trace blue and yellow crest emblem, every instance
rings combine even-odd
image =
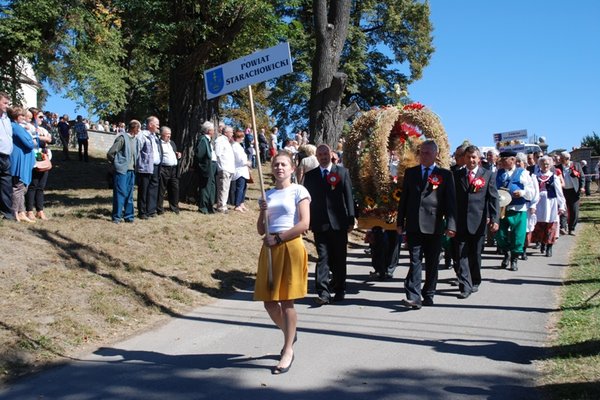
[[[224,84],[224,76],[222,68],[217,68],[207,73],[207,88],[211,94],[217,94],[223,90]]]

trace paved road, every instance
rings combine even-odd
[[[539,397],[534,387],[537,375],[536,362],[543,358],[549,319],[556,306],[556,294],[568,262],[568,252],[574,241],[574,237],[564,237],[555,245],[554,258],[548,259],[537,254],[522,262],[518,272],[493,269],[500,261],[500,256],[485,254],[483,282],[479,292],[465,300],[456,299],[457,289],[446,283],[453,275],[452,270],[441,270],[435,306],[407,312],[399,303],[403,297],[402,280],[407,270],[406,250],[392,282],[368,281],[369,261],[360,249],[353,250],[349,270],[348,298],[342,303],[316,308],[309,297],[298,304],[299,330],[295,361],[289,373],[279,376],[272,376],[269,369],[276,364],[281,344],[280,333],[273,328],[261,303],[251,302],[251,291],[237,293],[234,297],[199,308],[184,318],[174,319],[160,328],[100,349],[76,362],[27,378],[0,393],[0,399],[66,399],[73,400],[106,399],[306,399],[314,400],[395,399],[534,399]]]

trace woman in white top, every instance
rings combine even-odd
[[[289,153],[281,151],[272,159],[271,165],[276,184],[274,189],[269,190],[265,193],[266,201],[260,200],[260,212],[257,222],[257,230],[260,235],[264,235],[255,284],[254,300],[263,301],[266,310],[273,321],[283,332],[284,342],[279,363],[272,370],[273,375],[287,372],[291,366],[294,358],[293,345],[296,337],[297,315],[294,305],[294,300],[304,297],[307,293],[308,271],[308,257],[302,239],[302,234],[309,228],[310,212],[310,196],[305,187],[291,183],[291,177],[294,170],[293,162]],[[272,278],[271,283],[269,277],[269,253],[271,260]],[[268,235],[265,228],[265,221],[268,225]]]
[[[539,189],[539,199],[536,210],[537,222],[532,236],[532,240],[541,243],[541,251],[548,257],[552,257],[552,247],[556,240],[558,232],[558,227],[559,215],[566,213],[566,204],[565,199],[560,181],[558,177],[550,168],[552,164],[552,159],[546,155],[538,159],[539,169],[535,176]]]
[[[241,144],[245,138],[245,133],[239,130],[234,135],[234,141],[232,145],[234,156],[235,172],[232,178],[232,184],[235,188],[234,203],[235,206],[234,211],[245,212],[248,211],[244,203],[247,184],[248,179],[249,181],[249,167],[251,164],[248,160],[248,156]]]

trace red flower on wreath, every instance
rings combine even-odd
[[[437,188],[443,181],[441,176],[437,174],[431,174],[428,179],[428,183],[432,185],[434,191]]]
[[[419,137],[423,134],[414,126],[404,122],[400,124],[396,123],[392,130],[392,135],[397,135],[399,138],[401,143],[403,144],[407,141],[409,137]]]
[[[475,192],[477,192],[484,187],[486,182],[485,181],[482,177],[480,177],[475,179],[474,179],[471,185],[472,185],[474,193]]]
[[[337,185],[340,181],[340,177],[337,173],[333,172],[327,175],[326,181],[331,185],[331,189],[334,190]]]
[[[418,102],[416,102],[414,103],[408,104],[403,107],[404,110],[420,110],[424,108],[425,106],[422,104]]]

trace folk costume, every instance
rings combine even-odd
[[[527,202],[532,200],[535,192],[531,179],[523,168],[513,167],[511,170],[499,169],[496,178],[496,185],[499,190],[503,189],[508,191],[512,197],[512,201],[506,208],[504,217],[500,219],[499,230],[496,235],[496,238],[499,249],[505,254],[501,266],[507,267],[510,258],[510,269],[514,271],[518,270],[517,263],[517,259],[523,252],[525,240],[527,224],[527,212],[528,206]],[[520,196],[515,196],[516,191],[520,193]]]
[[[559,212],[565,213],[566,209],[566,203],[562,188],[560,181],[552,171],[549,170],[543,174],[540,170],[535,176],[536,180],[539,186],[539,191],[540,195],[536,210],[537,223],[532,235],[532,241],[541,243],[542,248],[542,252],[545,252],[547,257],[552,256],[552,247],[555,242],[557,236],[559,216]]]

